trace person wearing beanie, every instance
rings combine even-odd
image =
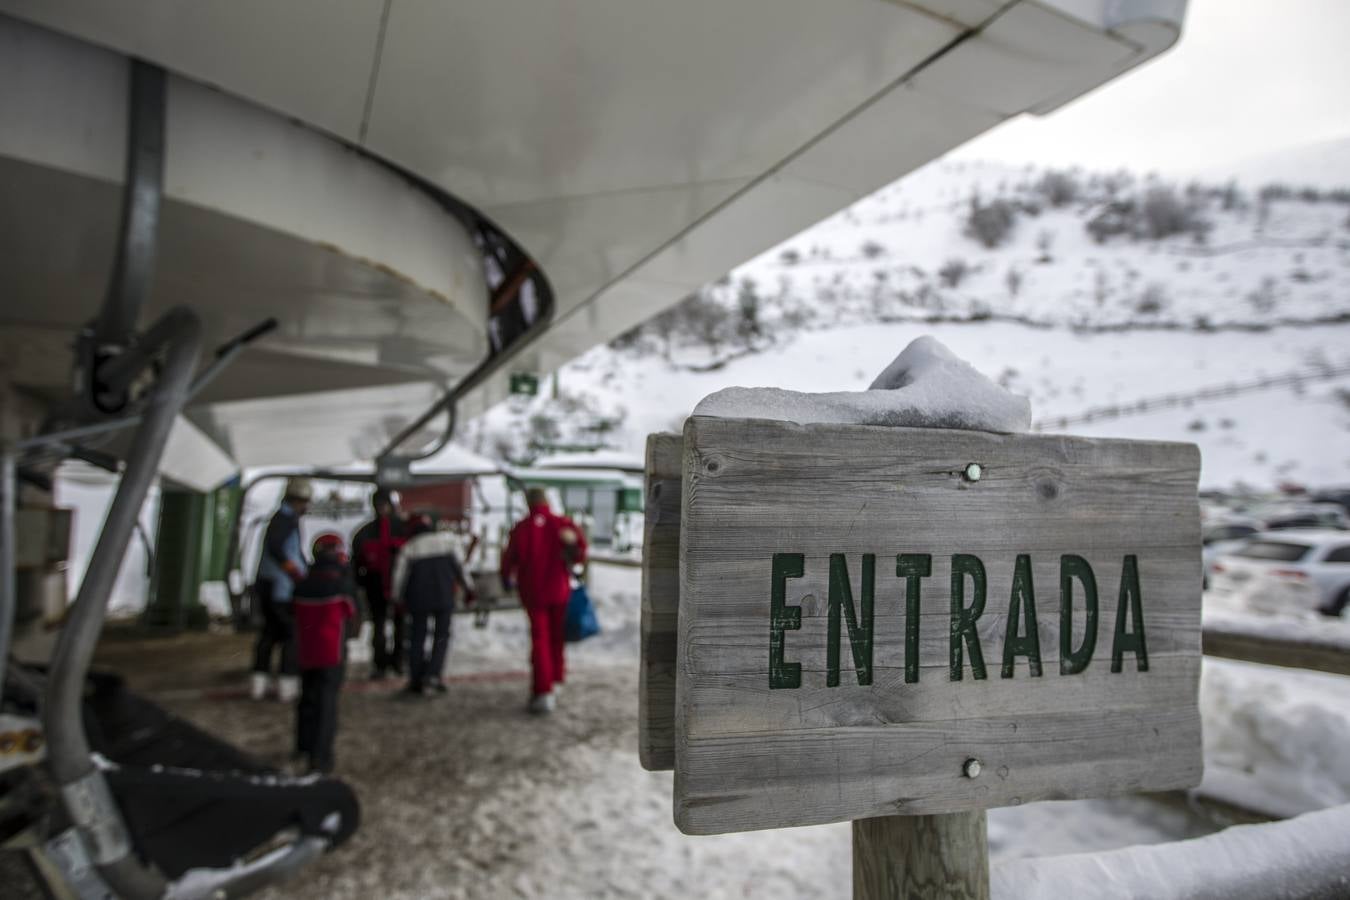
[[[564,629],[573,566],[585,563],[587,544],[583,533],[570,518],[553,513],[543,488],[533,487],[525,493],[530,512],[512,530],[500,565],[503,588],[516,586],[531,627],[532,694],[528,708],[533,714],[551,713],[556,705],[556,694],[565,678]]]
[[[374,491],[371,503],[376,516],[357,530],[352,539],[352,552],[357,584],[363,590],[372,626],[372,647],[371,678],[381,680],[390,672],[401,675],[403,668],[404,619],[394,608],[392,597],[392,577],[395,560],[400,548],[408,539],[407,524],[398,509],[396,496],[384,487]]]
[[[291,603],[295,584],[305,577],[307,568],[301,549],[300,518],[306,513],[313,493],[310,480],[293,476],[287,480],[281,504],[266,528],[254,586],[254,595],[258,601],[263,621],[254,649],[254,662],[250,693],[254,700],[263,700],[268,690],[274,651],[280,650],[280,664],[276,695],[282,702],[292,702],[298,697],[300,688],[294,641],[294,624]]]
[[[296,712],[295,755],[308,772],[330,773],[335,763],[334,746],[338,723],[338,698],[344,675],[346,642],[351,624],[359,621],[355,600],[355,591],[341,537],[328,533],[315,538],[312,550],[313,562],[306,575],[295,587],[293,598],[297,654],[301,686]]]

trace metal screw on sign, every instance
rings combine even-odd
[[[963,772],[965,776],[972,779],[978,777],[982,770],[982,764],[980,760],[976,758],[971,758],[966,760],[963,766]]]
[[[982,476],[982,467],[977,463],[972,462],[966,466],[963,473],[963,477],[970,482],[978,482]]]

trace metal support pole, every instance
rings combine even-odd
[[[13,446],[5,442],[0,448],[0,491],[4,492],[0,500],[0,696],[3,696],[4,681],[7,668],[14,621],[17,611],[16,570],[17,557],[15,525],[17,480],[16,473],[16,455]]]
[[[137,410],[116,418],[72,427],[58,431],[44,433],[19,441],[16,446],[22,452],[62,445],[69,447],[75,442],[103,436],[139,425],[144,415]],[[194,398],[218,376],[249,344],[275,329],[277,320],[270,318],[217,348],[215,359],[195,377],[188,392],[188,400]],[[144,368],[163,345],[163,336],[149,333],[140,341],[139,351],[135,353]],[[120,356],[115,362],[122,364],[124,359]],[[138,369],[132,373],[132,377],[140,373]],[[145,349],[155,351],[146,354]]]
[[[954,814],[919,816],[890,816],[853,821],[853,900],[989,900],[990,890],[986,813],[981,810]]]
[[[166,79],[163,69],[134,59],[131,63],[128,108],[127,152],[119,245],[108,293],[93,328],[95,346],[123,345],[134,333],[142,305],[155,268],[159,214],[162,191],[166,105]]]
[[[101,771],[95,766],[83,725],[82,708],[85,677],[104,622],[107,601],[148,491],[157,474],[171,428],[185,404],[200,352],[201,326],[195,313],[181,307],[168,311],[154,330],[169,340],[164,372],[146,402],[142,423],[129,450],[127,464],[87,570],[56,646],[42,711],[49,749],[48,768],[100,874],[120,897],[132,899],[160,897],[166,885],[161,875],[145,866],[132,854],[129,837]]]

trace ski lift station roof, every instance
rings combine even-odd
[[[547,455],[536,460],[532,465],[532,469],[611,469],[640,474],[645,471],[645,461],[641,456],[613,450],[602,450],[591,452],[563,452]]]
[[[598,488],[611,487],[617,490],[643,490],[644,480],[642,475],[614,468],[587,467],[583,468],[539,467],[515,467],[508,472],[512,478],[528,485],[554,486],[559,487],[571,485]]]
[[[162,121],[162,188],[156,254],[139,319],[147,323],[179,304],[199,317],[208,349],[276,318],[276,327],[202,388],[180,418],[193,438],[169,449],[164,466],[182,483],[210,486],[222,467],[344,463],[425,446],[440,426],[424,415],[453,403],[464,420],[507,396],[512,374],[544,374],[651,316],[741,263],[1007,119],[1050,111],[1160,53],[1178,38],[1186,0],[741,0],[397,3],[315,0],[180,3],[175,0],[0,0],[0,252],[8,262],[0,344],[13,384],[40,405],[56,406],[70,389],[70,340],[97,309],[116,250],[128,150],[132,59],[162,72],[162,88],[137,100],[144,121]]]

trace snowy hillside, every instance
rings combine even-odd
[[[1347,319],[1350,301],[1350,192],[1309,192],[1276,186],[1252,193],[1231,185],[1175,185],[1123,173],[1102,175],[941,162],[887,188],[734,272],[733,281],[754,280],[763,292],[817,298],[823,318],[999,317],[1092,329],[1129,325],[1199,327]]]
[[[1104,175],[938,162],[748,263],[675,308],[562,369],[554,390],[530,400],[516,397],[467,429],[465,438],[476,450],[521,460],[553,447],[609,446],[638,455],[648,432],[676,429],[700,397],[729,385],[774,386],[810,391],[861,390],[914,336],[931,333],[988,375],[1031,399],[1036,421],[1053,430],[1058,417],[1180,394],[1145,414],[1103,418],[1066,428],[1074,433],[1194,441],[1203,449],[1205,486],[1270,486],[1282,481],[1322,484],[1350,481],[1350,192],[1275,185],[1253,191],[1234,185],[1173,185],[1124,173]],[[1221,400],[1188,397],[1200,389],[1253,382],[1293,373],[1300,379],[1275,389],[1240,391]]]

